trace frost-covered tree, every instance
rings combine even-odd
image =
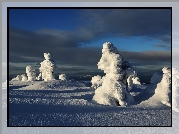
[[[155,94],[154,96],[160,101],[164,104],[168,106],[171,106],[171,70],[172,69],[165,67],[162,69],[163,73],[161,81],[157,84],[157,86],[155,90]]]
[[[59,76],[59,80],[61,80],[65,82],[68,82],[69,80],[68,76],[65,74],[60,74]]]
[[[26,73],[28,77],[28,81],[35,81],[36,79],[36,75],[35,70],[32,66],[28,65],[26,68]]]
[[[40,74],[42,78],[42,80],[46,81],[51,80],[55,80],[54,72],[57,67],[55,61],[53,60],[53,56],[49,53],[44,53],[44,56],[45,60],[39,64],[41,64],[41,67],[39,69],[41,74]]]
[[[116,105],[125,106],[129,104],[134,102],[134,100],[127,90],[130,90],[132,86],[133,80],[131,79],[136,77],[136,72],[131,67],[130,63],[125,61],[123,61],[123,58],[119,53],[117,49],[112,43],[108,42],[107,42],[103,44],[102,55],[101,59],[100,60],[97,65],[98,65],[98,69],[99,69],[103,70],[106,75],[105,76],[101,85],[95,91],[95,95],[93,96],[93,100],[97,102],[97,103],[109,105]]]

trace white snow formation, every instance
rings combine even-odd
[[[21,81],[22,80],[22,76],[21,75],[17,75],[16,77],[11,80],[14,81]]]
[[[93,77],[92,76],[91,84],[92,82],[92,86],[90,86],[96,89],[101,86],[102,86],[102,84],[104,77],[100,78],[102,77],[98,75]]]
[[[41,64],[41,67],[39,69],[40,73],[41,73],[39,77],[36,78],[40,79],[41,76],[42,78],[42,80],[46,81],[51,80],[55,80],[54,72],[57,67],[56,68],[56,63],[54,62],[53,57],[50,53],[44,53],[45,60],[39,64]]]
[[[95,90],[95,95],[93,96],[93,100],[98,103],[100,104],[111,105],[115,105],[126,106],[134,102],[134,100],[132,96],[128,91],[131,90],[133,83],[133,78],[134,80],[139,82],[138,78],[136,78],[137,74],[129,62],[125,61],[123,61],[123,58],[119,53],[117,49],[112,43],[109,42],[103,43],[102,56],[100,60],[97,65],[98,65],[98,69],[104,70],[105,75],[102,81],[101,87],[100,84],[100,77],[93,77],[94,81],[92,80],[94,86],[95,80],[99,87]]]
[[[59,80],[61,80],[65,82],[68,82],[69,80],[68,76],[65,74],[60,74],[59,76]]]
[[[27,81],[28,79],[26,75],[24,74],[22,74],[21,77],[22,78],[21,81]]]
[[[165,67],[162,69],[163,73],[162,77],[161,82],[158,83],[156,88],[155,91],[154,97],[158,100],[162,102],[164,104],[168,106],[171,106],[171,69],[166,67]]]
[[[172,109],[177,112],[179,112],[179,70],[175,68],[172,68]]]
[[[36,79],[36,75],[35,70],[32,66],[28,65],[26,68],[26,73],[28,77],[28,81],[35,81]]]

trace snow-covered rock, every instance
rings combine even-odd
[[[95,91],[95,95],[93,96],[93,100],[98,103],[100,104],[111,105],[115,105],[126,106],[134,102],[132,95],[130,95],[127,91],[127,89],[131,90],[130,89],[132,85],[132,78],[136,76],[136,75],[135,71],[131,68],[130,63],[126,61],[124,63],[123,58],[119,53],[117,49],[112,43],[108,42],[107,42],[103,44],[102,55],[101,59],[100,60],[97,65],[98,65],[98,69],[99,69],[103,70],[106,75],[105,76],[102,81],[102,83]],[[100,79],[99,76],[97,81],[100,83]]]
[[[42,75],[37,78],[40,79],[39,77],[42,77],[42,80],[46,81],[51,80],[55,80],[54,72],[57,67],[55,61],[53,60],[53,56],[49,53],[44,53],[44,56],[45,60],[39,64],[41,64],[41,67],[39,69],[41,74]]]
[[[28,77],[28,81],[35,81],[36,80],[36,76],[35,69],[33,67],[29,65],[29,66],[26,67],[26,73]]]

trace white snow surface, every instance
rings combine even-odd
[[[69,80],[69,83],[65,83],[60,80],[55,80],[51,81],[36,81],[32,82],[26,81],[9,81],[9,101],[10,107],[9,122],[10,126],[171,126],[171,108],[161,103],[160,102],[156,103],[156,107],[151,107],[148,103],[142,104],[139,103],[125,107],[121,106],[116,106],[104,105],[98,104],[92,101],[94,94],[95,90],[91,87],[87,87],[79,81]],[[133,86],[131,92],[138,92],[137,90],[143,90],[148,87],[145,85]],[[140,99],[145,100],[145,97],[140,97]],[[135,94],[134,97],[135,97],[139,94]],[[139,88],[143,86],[143,89]],[[138,102],[137,98],[135,101]]]

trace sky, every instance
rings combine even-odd
[[[141,82],[149,82],[153,73],[161,69],[165,66],[171,66],[171,9],[9,9],[9,78],[15,77],[18,74],[24,74],[26,66],[29,65],[33,66],[36,70],[37,74],[39,73],[40,62],[44,60],[43,54],[48,52],[54,55],[54,59],[58,67],[56,71],[56,77],[60,74],[64,73],[72,77],[76,76],[81,77],[87,75],[95,76],[96,75],[104,75],[102,70],[98,69],[97,64],[102,54],[102,45],[106,42],[110,42],[114,44],[124,58],[124,60],[130,61],[137,72]]]

